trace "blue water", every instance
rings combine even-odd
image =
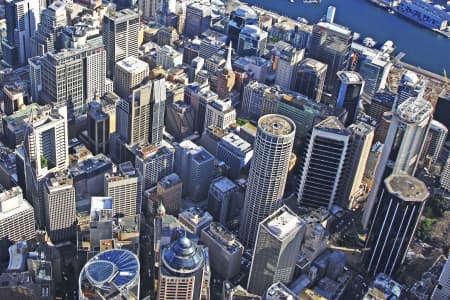
[[[396,52],[401,51],[407,53],[403,60],[404,61],[442,75],[444,67],[450,75],[450,39],[425,28],[398,15],[390,15],[385,9],[378,7],[367,0],[323,0],[321,4],[304,4],[302,0],[295,0],[295,3],[290,3],[289,0],[245,0],[249,4],[256,5],[293,18],[302,17],[307,19],[311,25],[318,21],[326,12],[328,5],[336,6],[336,12],[335,23],[344,25],[361,34],[361,37],[368,36],[374,38],[377,42],[382,43],[387,40],[392,40],[396,47]],[[445,5],[445,0],[439,0],[433,2]]]

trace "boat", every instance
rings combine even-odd
[[[447,6],[450,6],[450,1],[447,1]]]
[[[354,32],[353,35],[353,40],[355,41],[359,39],[361,35],[357,32]]]
[[[294,0],[290,0],[290,3],[294,3],[295,1]]]
[[[387,40],[381,47],[381,51],[382,51],[386,53],[391,54],[395,49],[393,41],[389,40]]]
[[[376,45],[376,41],[372,38],[371,37],[367,37],[363,39],[363,43],[366,47],[370,47],[371,48],[375,46]]]
[[[395,11],[391,9],[388,9],[388,13],[391,14],[395,14]]]
[[[297,20],[298,22],[303,24],[307,24],[310,22],[306,19],[301,17],[298,17]]]

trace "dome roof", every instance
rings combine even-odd
[[[201,250],[194,245],[190,239],[183,235],[168,248],[164,250],[163,257],[166,266],[173,271],[179,272],[184,271],[193,271],[197,269],[202,265],[203,259],[203,254]]]

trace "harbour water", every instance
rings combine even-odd
[[[335,22],[344,25],[361,34],[361,37],[369,36],[376,40],[379,44],[387,40],[392,40],[396,47],[396,52],[405,52],[406,54],[402,61],[415,65],[433,72],[442,75],[444,67],[450,74],[450,39],[419,25],[396,14],[390,14],[384,9],[373,4],[368,0],[322,0],[321,4],[306,4],[301,0],[295,0],[294,4],[288,0],[245,0],[244,2],[254,5],[294,18],[300,17],[305,18],[312,24],[318,21],[326,12],[327,7],[331,5],[336,7],[336,13]],[[446,0],[433,1],[438,4],[445,5]]]

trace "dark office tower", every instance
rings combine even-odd
[[[381,90],[376,92],[372,98],[367,111],[367,115],[373,118],[378,122],[380,122],[382,118],[384,113],[392,111],[393,106],[397,95],[386,90]]]
[[[61,48],[62,44],[59,39],[62,32],[68,24],[66,6],[62,0],[54,2],[41,12],[40,22],[36,32],[31,39],[31,56],[43,56],[48,51],[52,51]]]
[[[345,168],[351,148],[351,132],[335,117],[329,117],[315,126],[314,127],[309,137],[305,151],[301,169],[301,173],[298,190],[298,203],[303,206],[314,207],[324,207],[330,209],[333,204],[339,204],[344,193],[344,188],[347,180]]]
[[[226,26],[226,32],[230,41],[235,48],[238,44],[239,35],[242,28],[246,25],[258,25],[258,17],[255,11],[247,6],[244,5],[231,12],[228,22]]]
[[[384,182],[384,186],[378,193],[378,203],[372,224],[369,231],[366,246],[370,250],[365,258],[365,265],[369,274],[373,276],[379,273],[384,273],[390,276],[394,275],[398,268],[403,262],[418,225],[425,203],[430,194],[425,184],[416,178],[405,174],[393,174],[386,178]]]
[[[210,299],[209,287],[210,281],[210,272],[208,248],[196,245],[184,235],[170,245],[166,246],[161,252],[158,286],[157,291],[157,299],[162,300],[175,300]]]
[[[338,78],[339,86],[336,104],[336,107],[343,108],[347,110],[348,114],[345,125],[348,126],[356,120],[357,113],[359,108],[361,95],[363,91],[364,81],[360,74],[356,72],[348,71],[341,71],[337,73]]]
[[[231,219],[233,202],[236,201],[237,194],[238,190],[238,186],[232,181],[226,177],[221,176],[213,180],[209,188],[208,197],[208,212],[210,212],[214,219],[216,221],[226,226],[228,222]]]
[[[138,0],[139,10],[142,19],[146,21],[149,21],[157,16],[157,0],[140,0],[139,2]]]
[[[432,158],[432,162],[436,163],[438,161],[442,148],[444,145],[448,134],[448,130],[446,126],[435,120],[431,120],[430,127],[427,135],[427,139],[429,142],[427,146],[422,153],[422,157],[429,156]]]
[[[102,106],[99,102],[93,102],[89,103],[89,109],[87,115],[88,139],[89,145],[91,150],[95,155],[100,153],[107,154],[109,153],[109,138],[110,130],[109,126],[110,122],[110,118],[108,114],[103,111]]]
[[[186,16],[184,34],[188,37],[193,38],[196,36],[198,36],[209,28],[211,24],[211,8],[210,4],[204,4],[199,2],[195,2],[188,5],[186,9]]]
[[[436,104],[433,118],[438,121],[440,122],[448,128],[450,128],[450,117],[449,119],[450,113],[450,89],[444,90],[446,89],[444,89],[439,96],[439,97]],[[448,134],[447,139],[449,139],[450,135],[449,136]]]
[[[397,100],[394,106],[397,108],[401,104],[407,100],[412,97],[415,98],[419,98],[423,97],[426,87],[426,81],[413,71],[407,71],[402,75],[397,91]]]
[[[280,207],[285,187],[295,134],[295,123],[290,119],[280,115],[272,114],[261,117],[258,121],[258,126],[254,146],[254,153],[249,175],[245,198],[244,209],[241,220],[240,235],[241,241],[248,247],[253,247],[256,239],[257,228],[260,222]]]
[[[6,18],[6,23],[7,27],[6,34],[6,38],[2,42],[3,62],[10,67],[15,68],[21,65],[25,65],[31,56],[31,49],[30,40],[37,28],[40,17],[40,8],[39,1],[35,0],[7,0],[5,3],[5,10],[4,14]]]
[[[268,37],[268,33],[260,28],[256,25],[245,25],[240,32],[238,40],[237,48],[237,52],[239,56],[263,56],[266,46]]]
[[[110,11],[105,14],[103,18],[103,27],[102,31],[103,39],[103,43],[107,53],[107,77],[112,79],[114,75],[114,70],[116,62],[130,56],[138,57],[138,51],[139,45],[138,41],[139,23],[139,15],[134,11],[130,9],[125,9],[120,11]]]
[[[320,22],[314,25],[313,30],[308,49],[309,56],[328,65],[322,98],[322,102],[331,105],[335,105],[337,97],[336,91],[339,86],[337,72],[346,70],[349,62],[350,52],[353,34],[349,29],[340,25],[334,23]]]
[[[327,72],[327,65],[321,62],[311,58],[306,58],[299,63],[297,71],[297,76],[295,84],[294,90],[300,93],[317,102],[320,102],[321,99]]]
[[[261,295],[273,284],[279,281],[288,284],[292,279],[300,247],[305,231],[305,222],[301,219],[286,206],[283,206],[262,221],[259,225],[248,282],[248,291],[256,294]]]
[[[194,130],[194,124],[195,114],[194,110],[192,106],[179,101],[177,101],[168,105],[167,109],[166,122],[166,131],[174,137],[176,141],[180,142],[185,138],[193,134]]]

